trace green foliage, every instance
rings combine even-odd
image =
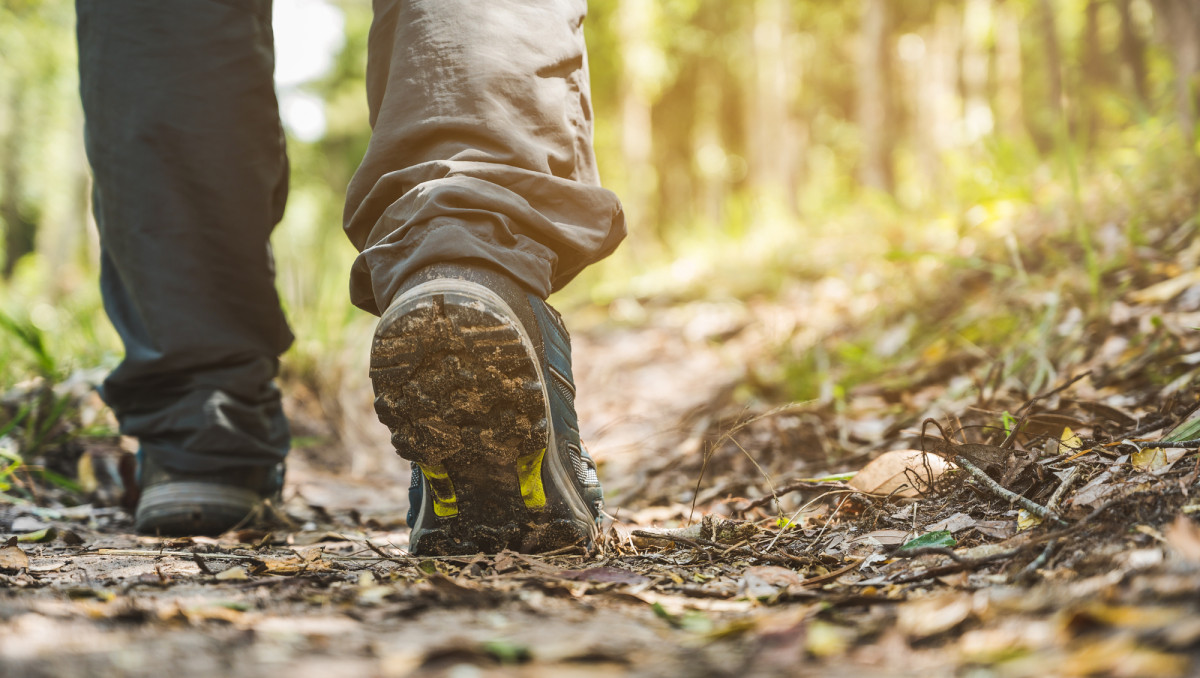
[[[1050,32],[1037,2],[893,3],[882,43],[885,91],[864,91],[864,3],[814,3],[797,0],[662,0],[592,0],[586,24],[599,164],[605,183],[626,199],[631,241],[609,260],[586,271],[554,302],[567,308],[701,297],[770,298],[798,284],[840,282],[854,298],[872,297],[876,304],[812,341],[784,340],[752,370],[752,397],[835,399],[899,366],[919,368],[949,360],[999,360],[1005,375],[1035,389],[1052,381],[1055,357],[1078,347],[1055,334],[1071,309],[1082,309],[1084,325],[1146,276],[1140,251],[1164,243],[1163,224],[1195,223],[1196,149],[1175,119],[1175,60],[1156,28],[1152,3],[1135,0],[1129,23],[1107,2],[1089,23],[1085,3],[1057,3]],[[98,252],[87,214],[87,173],[81,150],[72,7],[70,0],[21,0],[0,4],[0,156],[0,227],[12,234],[16,215],[37,225],[36,251],[19,260],[0,294],[0,392],[35,375],[55,381],[83,367],[116,365],[121,347],[103,315],[96,286]],[[363,84],[371,9],[363,3],[336,0],[345,24],[344,46],[328,72],[299,88],[323,101],[325,135],[312,142],[289,139],[292,177],[289,207],[274,236],[279,288],[298,340],[284,362],[284,378],[335,394],[343,379],[358,378],[373,320],[346,302],[346,275],[355,253],[341,231],[343,193],[370,138]],[[891,188],[865,189],[861,178],[870,150],[863,114],[873,105],[883,110]],[[881,351],[879,337],[901,325],[907,334],[897,347]],[[1136,39],[1142,70],[1124,53],[1124,30]]]
[[[950,531],[946,530],[925,533],[903,544],[900,548],[901,551],[927,547],[953,548],[957,543]]]

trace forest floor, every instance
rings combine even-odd
[[[0,640],[0,675],[317,676],[636,675],[1186,676],[1200,674],[1200,458],[1200,390],[1200,245],[1194,216],[1186,216],[1138,255],[1139,265],[1100,281],[1116,290],[1101,311],[1080,312],[1051,273],[1079,276],[1049,259],[1049,272],[1008,285],[969,272],[955,282],[955,316],[938,316],[935,303],[947,281],[933,281],[925,317],[945,331],[906,354],[895,347],[924,332],[901,312],[874,324],[872,350],[892,363],[848,388],[837,387],[817,360],[813,400],[787,403],[778,358],[814,337],[855,337],[869,296],[825,279],[800,281],[747,300],[625,300],[617,307],[571,312],[584,439],[602,465],[610,512],[597,553],[418,558],[406,554],[406,464],[387,453],[387,435],[372,420],[365,378],[338,395],[341,456],[330,451],[329,425],[313,414],[315,397],[297,385],[288,400],[298,436],[283,505],[265,510],[268,527],[239,529],[217,538],[161,539],[134,535],[129,515],[116,505],[122,442],[78,437],[6,477],[15,490],[0,497]],[[78,427],[104,415],[84,376],[51,389],[35,379],[3,397],[9,415],[41,405],[0,435],[0,442],[51,438],[65,417],[45,403],[67,402]],[[994,316],[1012,319],[1005,350],[962,337]],[[45,482],[49,468],[74,481]],[[991,316],[964,312],[983,303]]]

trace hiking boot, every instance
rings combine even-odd
[[[412,529],[409,548],[417,555],[462,555],[511,549],[529,553],[551,551],[574,545],[591,549],[604,500],[593,462],[580,443],[571,370],[569,336],[558,314],[537,296],[526,292],[507,276],[488,269],[448,264],[426,268],[408,279],[379,322],[372,347],[371,371],[377,415],[392,432],[392,441],[399,454],[414,463],[409,524]]]
[[[245,467],[198,473],[169,470],[149,457],[141,459],[139,474],[140,493],[135,514],[135,524],[138,532],[165,536],[218,535],[242,523],[268,499],[278,501],[283,483],[284,465]]]

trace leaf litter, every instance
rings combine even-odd
[[[926,351],[919,370],[904,364],[831,400],[823,398],[781,406],[737,396],[739,389],[762,382],[750,369],[769,341],[754,318],[771,317],[775,327],[798,312],[785,294],[743,305],[745,321],[718,341],[681,332],[711,306],[684,302],[634,328],[582,323],[575,337],[585,436],[604,466],[610,513],[596,553],[418,558],[407,554],[402,465],[369,480],[341,474],[300,453],[292,466],[287,502],[263,509],[267,528],[242,529],[217,538],[163,539],[135,536],[129,515],[117,506],[126,462],[118,440],[84,440],[65,451],[69,464],[45,454],[45,467],[82,467],[82,493],[15,471],[9,480],[27,493],[0,508],[0,660],[12,675],[151,674],[261,676],[265,669],[299,675],[781,675],[1194,675],[1200,668],[1200,499],[1200,391],[1193,385],[1200,343],[1193,330],[1200,282],[1183,272],[1127,295],[1076,341],[1088,350],[1061,353],[1036,393],[999,364],[942,348]],[[17,412],[20,398],[44,387],[5,396],[5,409]],[[1145,340],[1133,351],[1128,336]]]

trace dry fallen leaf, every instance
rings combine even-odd
[[[1064,428],[1059,440],[1060,449],[1065,448],[1070,453],[1076,453],[1083,449],[1083,443],[1081,438],[1069,426]]]
[[[5,546],[0,547],[0,570],[19,570],[29,568],[29,559],[22,549],[17,544],[17,539],[14,537],[9,539]]]
[[[238,566],[233,566],[215,575],[215,580],[228,581],[244,581],[249,579],[248,575],[244,567]]]
[[[971,614],[973,606],[971,593],[954,593],[945,595],[939,595],[907,602],[899,607],[897,620],[899,629],[912,639],[920,639],[932,636],[954,628],[967,619]]]
[[[773,566],[747,567],[739,584],[739,593],[746,597],[757,600],[774,601],[784,594],[792,587],[798,587],[803,582],[803,578],[795,571],[783,567]]]
[[[1131,463],[1136,469],[1155,473],[1164,473],[1170,470],[1174,463],[1188,454],[1189,450],[1185,449],[1165,447],[1167,448],[1151,448],[1137,451],[1131,455]]]
[[[956,533],[977,526],[976,519],[962,512],[958,512],[943,520],[925,527],[924,531],[928,532],[941,531],[948,531],[952,533]]]
[[[1019,531],[1023,531],[1041,524],[1043,519],[1039,516],[1030,512],[1023,508],[1018,510],[1018,517],[1017,522]]]
[[[873,460],[848,481],[849,486],[865,493],[874,495],[915,498],[921,495],[913,485],[914,479],[922,485],[922,489],[940,477],[952,465],[935,454],[910,449],[890,451]]]
[[[1186,560],[1192,563],[1200,564],[1200,528],[1195,522],[1183,515],[1179,515],[1176,519],[1166,530],[1164,535],[1167,543],[1173,550]]]

